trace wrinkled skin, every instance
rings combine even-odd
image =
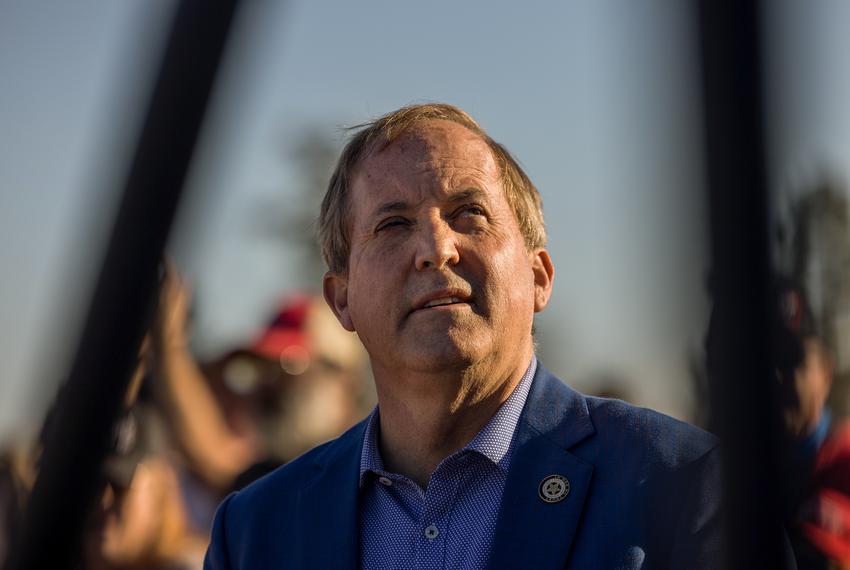
[[[436,374],[475,369],[500,381],[509,367],[527,364],[532,352],[532,315],[547,305],[554,271],[545,249],[528,250],[503,190],[499,169],[488,146],[476,134],[453,122],[434,120],[418,126],[362,162],[354,176],[350,205],[351,248],[347,273],[325,275],[325,295],[346,330],[356,331],[368,351],[377,382],[384,375],[402,383],[409,372]],[[456,301],[435,307],[423,306],[436,298]],[[484,396],[492,390],[486,386],[478,386]]]

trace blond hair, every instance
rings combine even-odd
[[[373,152],[382,150],[411,128],[431,120],[445,120],[459,124],[481,137],[491,150],[499,168],[506,198],[515,216],[526,245],[529,250],[546,246],[546,237],[541,198],[537,189],[505,147],[491,139],[475,120],[463,110],[448,104],[432,103],[404,107],[374,120],[351,128],[355,133],[342,152],[323,199],[318,224],[318,233],[324,259],[332,272],[343,273],[347,270],[350,250],[349,203],[354,173],[359,164]]]

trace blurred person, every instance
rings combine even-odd
[[[157,365],[155,390],[178,443],[188,462],[189,473],[181,472],[181,484],[186,494],[194,527],[205,532],[210,527],[215,506],[227,491],[241,487],[316,445],[340,434],[359,418],[365,383],[362,378],[365,358],[358,342],[341,327],[322,298],[296,293],[285,300],[273,318],[247,347],[233,350],[209,366],[201,367],[189,349],[187,318],[191,295],[187,282],[170,263],[163,286],[159,315],[153,336]]]
[[[619,401],[581,396],[547,371],[534,355],[533,316],[547,306],[555,273],[547,250],[540,195],[515,160],[464,111],[443,103],[405,107],[360,127],[343,150],[324,199],[318,228],[329,269],[324,278],[324,297],[345,329],[357,334],[369,354],[379,404],[366,419],[334,441],[311,451],[225,500],[218,510],[205,565],[210,570],[260,568],[414,568],[721,568],[719,542],[719,454],[714,436],[669,417]]]
[[[205,535],[192,530],[178,476],[178,469],[168,448],[166,429],[157,411],[146,404],[136,404],[125,415],[116,431],[116,444],[104,467],[106,486],[99,505],[92,515],[84,549],[84,567],[88,570],[124,570],[135,569],[192,570],[201,567]]]
[[[107,485],[100,509],[96,510],[86,550],[87,568],[199,568],[209,529],[214,509],[226,491],[241,486],[317,444],[340,434],[357,420],[361,367],[365,363],[359,343],[342,329],[322,299],[298,294],[285,301],[272,321],[246,349],[238,350],[222,362],[221,381],[244,406],[223,404],[190,349],[187,323],[191,298],[188,282],[171,262],[166,261],[157,314],[125,402],[128,408],[116,432],[116,448],[104,466]]]
[[[789,507],[791,522],[790,535],[799,567],[808,569],[850,568],[850,423],[835,421],[826,403],[833,383],[833,358],[816,325],[802,288],[789,280],[780,280],[777,296],[779,318],[775,334],[775,351],[784,421],[789,438],[788,463],[791,485]]]
[[[220,492],[229,489],[237,475],[254,462],[260,453],[257,441],[249,426],[235,426],[228,420],[227,413],[190,349],[187,321],[191,299],[188,283],[177,271],[172,262],[166,264],[157,317],[151,337],[153,346],[155,377],[153,392],[164,413],[179,448],[187,461],[189,469],[211,488]]]
[[[361,402],[370,400],[364,392],[364,377],[365,354],[356,339],[341,327],[322,298],[306,294],[293,294],[284,300],[275,316],[249,347],[230,354],[219,366],[220,378],[229,391],[242,397],[255,421],[262,455],[261,459],[240,475],[233,486],[237,489],[315,446],[339,435],[358,420],[363,410]]]
[[[124,398],[122,414],[114,429],[112,448],[103,466],[101,498],[91,511],[82,548],[82,568],[109,569],[153,568],[190,570],[201,567],[214,507],[237,474],[257,457],[256,453],[225,427],[217,405],[202,375],[183,374],[183,370],[197,370],[182,331],[188,299],[183,281],[170,263],[162,284],[157,317],[139,352],[138,363]],[[29,454],[8,452],[0,463],[0,504],[3,516],[3,538],[11,539],[36,475],[41,442],[51,427],[54,413],[52,408],[47,414],[38,443]],[[198,524],[196,495],[186,494],[193,489],[186,484],[187,447],[193,459],[204,458],[204,472],[210,480],[222,484],[222,491],[202,494],[210,504],[208,516]],[[186,431],[175,430],[171,421],[176,418],[179,424],[206,433],[183,449],[172,440],[175,432],[186,437]],[[171,399],[162,399],[163,384]],[[60,388],[56,401],[62,400],[64,390]],[[0,540],[0,556],[5,548]]]
[[[194,532],[188,523],[188,515],[178,482],[179,461],[174,452],[162,415],[147,390],[151,358],[151,343],[147,337],[140,349],[138,363],[124,395],[122,412],[113,429],[111,448],[102,466],[100,485],[102,490],[99,499],[90,509],[80,550],[79,567],[83,569],[106,570],[152,569],[157,570],[193,570],[201,567],[205,543],[204,534]],[[52,428],[56,407],[64,396],[64,388],[60,388],[54,405],[46,416],[39,441],[43,441]],[[36,473],[41,443],[30,456]],[[24,492],[31,491],[33,477]]]

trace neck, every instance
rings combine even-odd
[[[489,420],[517,386],[529,364],[533,353],[529,350],[527,355],[507,366],[497,367],[471,367],[449,374],[444,372],[430,373],[409,373],[402,376],[381,374],[379,370],[374,370],[380,408],[380,450],[386,469],[410,478],[425,490],[431,474],[442,460],[467,445]]]

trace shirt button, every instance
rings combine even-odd
[[[384,476],[380,476],[378,480],[382,485],[387,486],[392,486],[392,481],[388,478]]]
[[[424,533],[426,537],[430,540],[434,539],[439,535],[439,531],[437,527],[433,524],[427,527],[426,526]]]

